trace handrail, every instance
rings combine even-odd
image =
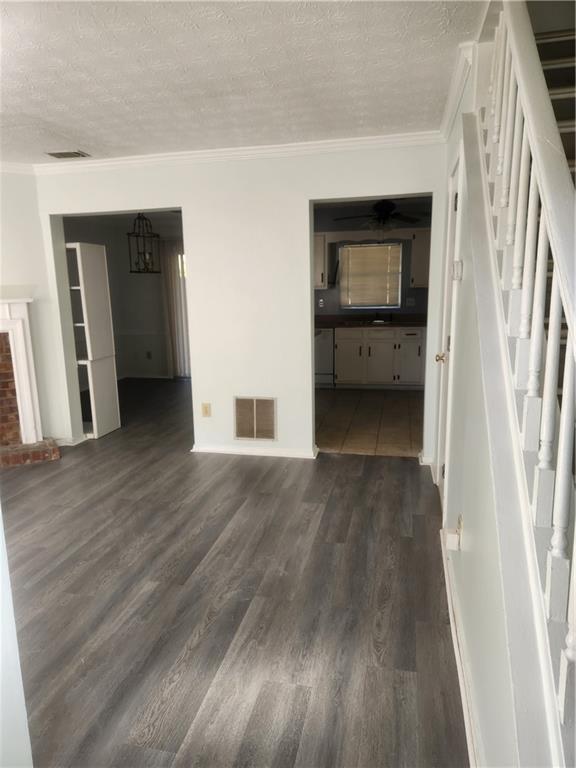
[[[576,268],[574,225],[574,214],[576,203],[575,191],[538,53],[526,3],[515,1],[502,3],[509,44],[512,52],[514,69],[525,119],[525,123],[543,206],[549,227],[549,237],[558,277],[559,287],[567,323],[571,333],[573,351],[576,355],[576,324],[575,320]]]

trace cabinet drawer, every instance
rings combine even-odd
[[[406,329],[397,329],[397,338],[403,338],[410,339],[408,338],[417,339],[422,339],[422,329],[418,328],[408,328]]]
[[[340,340],[357,340],[361,341],[363,337],[363,328],[335,328],[335,339],[337,343]]]
[[[395,339],[395,329],[391,328],[369,328],[365,331],[367,339],[378,340]]]

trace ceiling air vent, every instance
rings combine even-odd
[[[236,439],[265,439],[274,440],[276,436],[275,409],[276,400],[272,398],[236,398],[235,399]]]
[[[74,151],[48,152],[47,154],[52,157],[58,159],[66,159],[81,158],[90,157],[89,154],[80,150],[76,150]]]

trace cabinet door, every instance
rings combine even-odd
[[[395,345],[393,340],[377,340],[369,339],[367,342],[367,382],[371,384],[377,384],[392,383],[394,380],[395,366]]]
[[[396,371],[399,383],[412,384],[420,384],[422,380],[423,360],[421,340],[403,340],[399,343],[396,355]]]
[[[326,268],[327,264],[326,253],[326,234],[314,234],[314,287],[317,289],[327,288],[327,273]]]
[[[365,365],[365,354],[362,339],[338,339],[335,348],[335,379],[337,383],[361,383],[364,381]]]
[[[414,234],[412,241],[411,264],[411,279],[410,283],[411,287],[420,288],[427,288],[429,283],[430,247],[430,230],[417,230]]]

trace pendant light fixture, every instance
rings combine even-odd
[[[152,231],[152,222],[140,212],[134,220],[133,231],[127,234],[129,247],[130,273],[141,273],[156,274],[161,272],[160,255],[159,248],[160,236]]]

